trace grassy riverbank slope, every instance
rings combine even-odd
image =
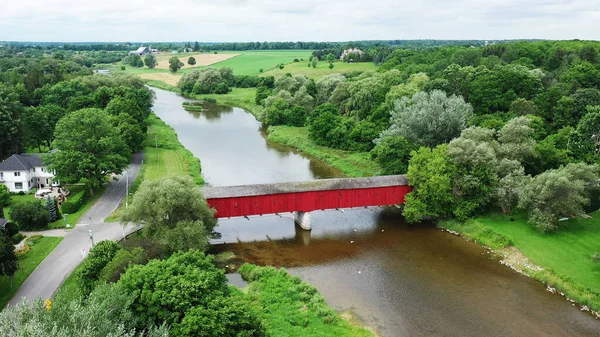
[[[513,264],[509,262],[511,266],[563,293],[569,298],[596,311],[600,311],[600,265],[593,262],[591,255],[595,252],[600,251],[600,210],[590,214],[593,218],[583,219],[571,219],[560,223],[560,227],[555,233],[541,234],[528,224],[524,215],[513,215],[514,222],[510,217],[500,213],[489,213],[470,220],[465,223],[454,221],[446,221],[440,222],[439,226],[457,232],[482,244],[498,251],[508,261],[515,259],[513,246],[534,264],[544,269],[541,270],[525,262]]]
[[[275,336],[303,337],[308,336],[315,337],[324,336],[351,337],[374,336],[370,331],[361,327],[355,326],[344,320],[333,310],[327,304],[316,288],[303,281],[299,277],[290,275],[283,269],[278,269],[271,267],[258,267],[254,265],[246,264],[240,269],[241,276],[250,283],[246,293],[257,301],[262,310],[262,317],[265,321],[270,335]]]
[[[62,241],[63,237],[42,237],[42,238],[31,240],[25,244],[31,248],[19,261],[19,268],[15,274],[14,273],[12,288],[11,287],[10,276],[0,276],[0,310],[2,310],[14,295],[27,278],[56,246]]]
[[[156,180],[169,175],[190,175],[198,185],[204,185],[204,180],[201,174],[201,167],[200,160],[196,157],[179,142],[176,132],[156,115],[151,114],[148,119],[149,125],[145,143],[143,163],[137,177],[132,183],[130,190],[130,194],[134,194],[143,181],[148,180]],[[109,222],[117,221],[118,214],[125,205],[120,205],[122,206],[104,221]]]
[[[370,157],[369,152],[359,152],[345,151],[317,145],[310,139],[309,139],[308,127],[272,126],[268,128],[268,140],[274,142],[292,147],[306,154],[316,158],[341,171],[346,175],[352,177],[360,177],[377,175],[381,168]]]

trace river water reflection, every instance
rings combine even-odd
[[[541,284],[518,274],[499,264],[481,247],[428,225],[408,226],[395,208],[370,208],[339,211],[312,212],[313,229],[309,237],[294,226],[292,214],[220,220],[217,229],[222,235],[216,250],[232,250],[244,260],[264,265],[284,266],[318,288],[331,306],[340,311],[350,309],[367,325],[372,327],[384,336],[600,336],[600,323],[590,315],[581,311],[559,296],[547,292]],[[201,159],[204,178],[212,185],[231,185],[306,180],[340,176],[339,172],[318,161],[304,157],[285,147],[267,143],[256,119],[242,109],[206,104],[207,111],[190,113],[182,109],[181,104],[185,99],[171,92],[154,89],[157,97],[154,108],[156,114],[175,129],[183,145]]]

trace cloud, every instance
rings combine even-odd
[[[455,0],[451,1],[435,0],[410,1],[402,0],[301,0],[127,0],[93,0],[30,0],[22,2],[8,2],[2,5],[3,14],[0,23],[0,40],[55,41],[294,41],[335,41],[377,39],[501,39],[528,38],[565,39],[597,39],[596,32],[600,31],[600,13],[595,0]]]

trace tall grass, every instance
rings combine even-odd
[[[262,314],[271,336],[287,336],[291,337],[318,336],[328,337],[332,336],[341,337],[350,336],[354,337],[373,336],[371,332],[361,327],[354,326],[339,317],[334,310],[329,307],[316,288],[303,281],[298,277],[289,275],[284,269],[278,269],[271,267],[259,267],[254,265],[246,264],[239,270],[244,279],[250,283],[247,294],[256,300],[262,308]]]

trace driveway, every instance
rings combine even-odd
[[[93,232],[94,242],[105,240],[118,240],[123,237],[123,233],[127,234],[134,231],[134,227],[123,228],[119,223],[104,223],[104,219],[108,217],[119,205],[125,196],[126,190],[126,175],[128,175],[130,185],[137,176],[143,157],[143,151],[134,155],[131,163],[126,172],[115,181],[111,181],[105,192],[89,209],[80,219],[80,223],[64,234],[64,238],[58,246],[51,252],[25,281],[11,300],[8,305],[16,305],[25,299],[32,301],[39,297],[45,300],[52,297],[64,281],[82,261],[82,250],[88,251],[91,247],[91,242],[88,232],[90,228]]]

